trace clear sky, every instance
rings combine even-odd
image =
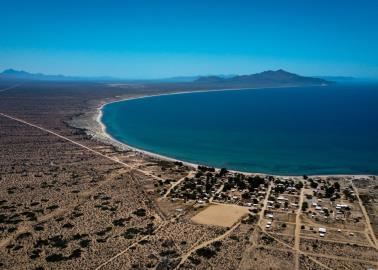
[[[205,74],[245,74],[279,68],[305,75],[338,75],[372,77],[378,78],[378,1],[374,0],[244,0],[215,1],[205,0],[177,0],[173,1],[145,0],[125,1],[107,0],[98,1],[48,0],[0,0],[0,69],[12,68],[51,74],[82,75],[92,76],[109,75],[130,78],[146,78]]]

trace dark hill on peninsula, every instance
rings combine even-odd
[[[244,75],[236,76],[229,78],[225,78],[214,76],[200,77],[192,83],[200,85],[206,85],[212,87],[217,87],[221,86],[234,88],[235,87],[258,87],[293,86],[305,86],[326,85],[330,83],[330,82],[323,79],[310,77],[305,77],[279,69],[281,70],[271,71],[271,70],[249,75]]]

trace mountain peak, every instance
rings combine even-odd
[[[269,70],[258,73],[247,75],[242,75],[236,76],[229,78],[224,78],[213,76],[201,77],[194,82],[204,84],[221,84],[227,86],[232,84],[232,86],[245,87],[254,87],[277,86],[317,85],[323,85],[328,83],[327,81],[322,79],[302,76],[286,71],[282,69],[276,70]]]
[[[1,73],[0,74],[9,75],[25,74],[23,75],[28,74],[29,74],[28,72],[19,70],[11,69],[7,69],[5,70]]]
[[[0,78],[11,79],[30,80],[54,80],[63,79],[66,77],[62,75],[47,75],[40,73],[31,73],[21,70],[16,70],[11,68],[5,70],[1,73],[0,74]]]

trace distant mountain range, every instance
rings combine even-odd
[[[320,78],[310,77],[306,77],[302,76],[292,73],[279,69],[281,70],[271,71],[271,70],[249,75],[244,75],[236,76],[229,78],[224,78],[217,76],[211,76],[201,77],[193,82],[197,84],[208,85],[223,85],[227,87],[228,85],[233,86],[237,85],[241,87],[260,86],[276,86],[280,85],[285,86],[296,85],[294,86],[313,85],[326,85],[330,83],[329,81]]]
[[[152,81],[159,82],[175,82],[179,83],[184,82],[193,82],[204,76],[182,76],[172,77],[160,79],[155,79]],[[216,75],[217,77],[224,78],[230,78],[235,76],[237,75]]]
[[[116,80],[115,78],[107,76],[93,77],[77,77],[73,76],[55,75],[48,75],[41,73],[30,73],[25,71],[21,71],[12,69],[7,69],[0,73],[0,79],[19,80],[28,80],[49,81],[65,81],[94,80]]]
[[[12,69],[8,69],[0,73],[0,79],[19,80],[57,81],[115,81],[124,82],[147,83],[166,83],[185,84],[186,86],[223,88],[232,87],[263,87],[286,86],[324,85],[329,84],[329,81],[321,78],[309,77],[302,76],[282,70],[271,71],[271,70],[249,75],[226,75],[204,76],[186,76],[149,80],[138,80],[122,79],[108,76],[94,77],[78,77],[59,75],[48,75],[40,73],[31,73],[24,71],[20,71]]]
[[[179,83],[192,82],[200,78],[202,76],[180,76],[164,78],[156,79],[130,79],[120,78],[108,76],[86,77],[75,76],[55,75],[48,75],[41,73],[30,73],[25,71],[21,71],[12,69],[5,69],[0,75],[0,79],[26,80],[52,81],[116,81],[139,82],[166,82]],[[230,78],[236,75],[217,75],[218,77],[223,78]]]

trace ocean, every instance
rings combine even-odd
[[[119,141],[144,150],[189,162],[249,172],[255,172],[280,175],[349,174],[378,174],[378,84],[336,84],[331,86],[258,89],[195,93],[151,97],[112,103],[104,106],[102,120],[108,133]]]

